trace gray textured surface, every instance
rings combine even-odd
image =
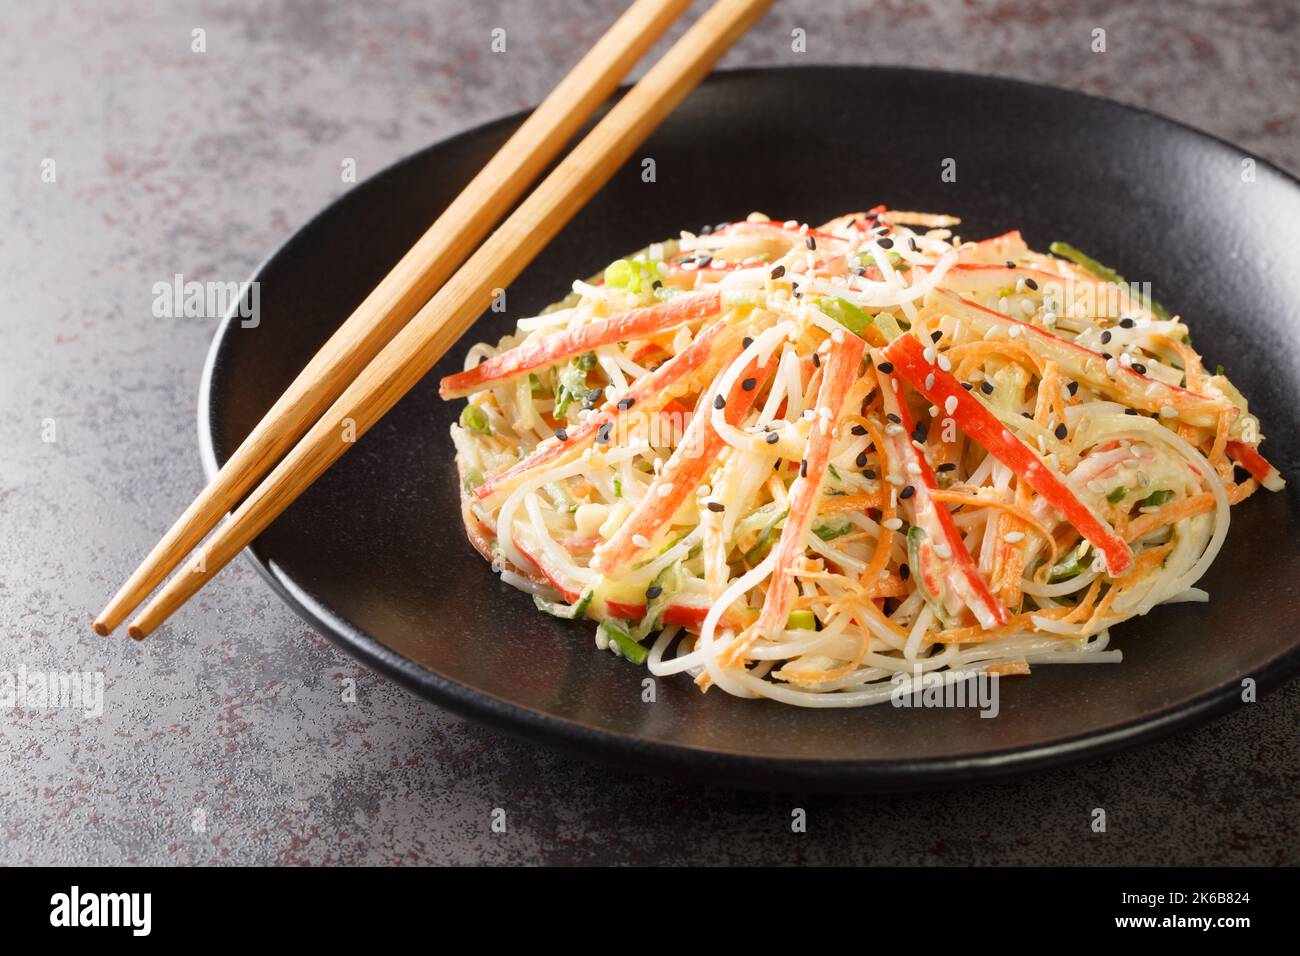
[[[90,720],[64,709],[0,708],[0,863],[243,862],[472,862],[1267,863],[1299,861],[1300,750],[1295,739],[1300,683],[1214,724],[1124,756],[969,792],[883,799],[770,797],[668,784],[587,765],[459,720],[369,673],[305,627],[241,560],[147,645],[90,636],[88,620],[199,486],[193,399],[214,320],[153,318],[151,286],[179,272],[196,279],[238,280],[339,189],[340,158],[355,157],[362,177],[430,141],[538,101],[621,6],[620,0],[503,2],[150,2],[0,3],[0,481],[0,669],[103,671],[104,715]],[[726,65],[799,62],[916,63],[1041,80],[1144,105],[1227,138],[1292,170],[1300,168],[1300,10],[1294,2],[1149,4],[785,0],[727,59]],[[509,54],[487,56],[488,30],[509,27]],[[1100,805],[1109,813],[1109,833],[1091,833],[1088,813]],[[808,833],[789,832],[793,806],[809,810]],[[1108,53],[1088,52],[1092,28],[1107,29]],[[790,52],[792,28],[808,30],[808,54]],[[192,29],[206,29],[207,53],[190,52]],[[507,833],[491,832],[491,811],[506,809]],[[56,160],[57,183],[41,182],[41,161]],[[357,703],[340,700],[345,678],[356,679]]]

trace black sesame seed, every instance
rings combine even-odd
[[[892,239],[885,237],[878,240],[879,247],[887,250],[892,248],[894,244]]]
[[[1032,278],[1025,278],[1024,282],[1027,288],[1036,291],[1038,290],[1038,285],[1036,281]]]
[[[1068,431],[1066,425],[1063,423],[1059,423],[1054,430],[1055,437],[1059,440],[1063,440],[1067,437]]]
[[[955,471],[957,467],[956,463],[951,462],[947,462],[938,465],[936,469],[939,473],[951,471]]]
[[[713,402],[713,407],[720,410],[726,407],[726,401],[723,395],[717,394]]]
[[[905,500],[911,498],[915,493],[915,488],[911,485],[906,485],[899,493],[899,498]]]
[[[941,330],[936,330],[931,333],[932,342],[938,342],[942,339],[943,335]]]
[[[563,428],[557,428],[555,432],[555,437],[562,442],[567,441],[568,436],[566,430]]]
[[[712,263],[712,256],[705,254],[698,257],[698,265],[700,269],[706,268]]]
[[[922,443],[926,442],[927,430],[923,423],[918,422],[915,427],[912,433],[912,438],[916,441]]]
[[[973,384],[969,382],[961,382],[962,386],[965,390],[970,391],[974,388]]]
[[[749,348],[753,344],[754,340],[752,337],[747,336],[742,339],[742,344],[743,348]]]
[[[863,450],[856,458],[856,463],[857,467],[862,468],[866,466],[868,458],[867,453]]]
[[[1124,317],[1119,320],[1119,324],[1122,328],[1129,329],[1135,327],[1135,320],[1129,317]]]
[[[851,429],[851,433],[856,436],[861,436],[867,434],[867,429],[862,425],[854,425]]]
[[[786,270],[784,265],[778,265],[771,271],[770,276],[773,280],[781,278],[785,274]]]
[[[779,440],[779,436],[776,432],[771,432],[766,435],[764,440],[769,444],[776,444]]]
[[[742,381],[742,389],[746,391],[751,391],[755,389],[757,382],[755,378],[748,378]]]
[[[1027,411],[1023,411],[1021,414],[1024,418],[1032,420],[1033,416],[1032,412]]]
[[[879,371],[885,374],[891,374],[894,370],[893,364],[889,362],[883,362],[878,365]]]
[[[1126,408],[1123,412],[1127,415],[1137,415],[1140,413],[1136,409],[1130,408]]]
[[[713,231],[713,227],[710,225],[705,225],[700,228],[698,235],[708,235]]]
[[[1146,367],[1144,364],[1133,362],[1130,367],[1133,371],[1144,376],[1147,371]]]
[[[722,502],[714,501],[709,501],[706,506],[711,512],[720,513],[725,510],[725,506]]]
[[[483,355],[479,357],[478,364],[481,364],[487,360],[487,355]]]
[[[812,250],[816,250],[816,242],[813,236],[810,235],[805,238],[805,244],[808,249]]]
[[[899,567],[899,575],[901,580],[906,581],[910,575],[910,567],[905,563],[901,563]]]
[[[1108,361],[1113,357],[1111,353],[1104,351],[1100,353],[1103,358]]]
[[[811,357],[812,363],[815,368],[819,368],[821,364],[821,360],[819,355],[815,351]]]
[[[802,458],[800,466],[800,475],[806,478],[808,469],[807,460]]]
[[[621,399],[617,404],[618,409],[626,411],[631,408],[636,400],[633,397],[629,396]]]
[[[1109,343],[1113,337],[1111,332],[1108,330],[1101,332],[1100,340],[1103,345]]]
[[[613,422],[607,422],[598,429],[596,440],[598,444],[607,444],[610,439],[610,433]]]
[[[1006,268],[1011,269],[1016,269],[1016,263],[1011,260],[1007,260],[1005,263]]]
[[[919,250],[918,246],[914,237],[908,237],[908,243],[909,249],[914,252],[918,252]]]
[[[864,477],[870,480],[873,480],[878,476],[874,469],[865,469],[862,473]]]
[[[647,589],[645,593],[647,600],[652,600],[660,596],[663,592],[662,586],[656,584],[652,584]]]
[[[603,388],[594,388],[588,392],[587,400],[593,403],[599,401],[603,394]]]
[[[663,284],[661,280],[655,279],[652,283],[652,288],[656,290],[662,288]]]
[[[887,413],[886,417],[888,421],[894,424],[901,424],[901,418],[897,414],[891,413]]]
[[[1079,388],[1079,382],[1071,380],[1067,385],[1067,389],[1070,395],[1074,397],[1077,393]]]
[[[983,393],[990,396],[994,390],[994,386],[988,380],[980,383],[980,388]]]

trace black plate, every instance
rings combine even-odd
[[[1062,237],[1153,287],[1168,306],[1188,316],[1208,365],[1226,364],[1273,437],[1265,448],[1295,486],[1295,396],[1300,393],[1300,273],[1290,262],[1300,242],[1300,183],[1256,158],[1253,182],[1243,181],[1243,151],[1156,116],[1074,93],[998,79],[901,69],[816,68],[723,73],[706,81],[509,290],[510,313],[490,316],[337,465],[258,539],[251,554],[268,580],[303,617],[361,660],[453,710],[559,746],[635,767],[751,786],[833,789],[909,789],[974,781],[1107,753],[1206,719],[1239,703],[1243,676],[1274,683],[1296,667],[1300,547],[1294,491],[1257,495],[1235,511],[1228,543],[1206,580],[1212,604],[1167,606],[1115,630],[1123,665],[1041,668],[1031,678],[1003,682],[1000,717],[982,720],[973,710],[803,710],[698,692],[686,677],[659,680],[655,704],[642,702],[644,671],[593,648],[590,624],[575,628],[536,613],[529,598],[500,583],[467,542],[460,523],[449,428],[461,405],[436,398],[436,379],[459,368],[470,340],[495,338],[622,252],[700,225],[763,212],[814,222],[877,203],[960,214],[971,238],[1019,227],[1037,248]],[[513,130],[517,115],[434,145],[351,190],[304,227],[260,268],[261,326],[222,325],[212,349],[199,406],[205,468],[211,475],[325,339]],[[655,158],[657,182],[641,181],[642,157]],[[956,183],[942,181],[941,163],[956,160]]]

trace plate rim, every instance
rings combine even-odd
[[[404,656],[329,609],[261,551],[256,540],[241,553],[277,595],[306,623],[352,657],[440,707],[512,734],[605,764],[689,780],[765,790],[811,789],[820,792],[891,792],[941,789],[994,782],[1073,763],[1094,760],[1150,743],[1240,708],[1240,684],[1232,681],[1209,689],[1183,703],[1148,712],[1100,732],[1084,733],[1047,742],[974,754],[900,760],[776,757],[659,741],[594,726],[506,700],[451,679]],[[1300,191],[1300,177],[1227,140],[1151,110],[1077,90],[997,75],[914,67],[841,64],[763,66],[715,70],[700,85],[759,76],[806,74],[909,74],[965,82],[992,82],[1105,104],[1175,128],[1234,151]],[[292,253],[300,237],[350,193],[420,159],[428,152],[520,122],[532,109],[525,109],[462,129],[403,156],[322,205],[253,268],[249,281],[256,280],[276,259]],[[198,391],[197,424],[199,456],[205,481],[211,481],[219,469],[214,439],[212,380],[231,326],[239,318],[237,302],[217,325],[203,362]],[[1272,690],[1300,670],[1299,644],[1275,657],[1253,676],[1260,691]],[[614,96],[619,97],[631,87],[622,85]]]

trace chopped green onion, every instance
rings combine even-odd
[[[643,665],[648,655],[648,649],[635,641],[622,624],[613,619],[605,619],[599,623],[599,628],[604,631],[608,638],[617,645],[623,656],[638,665]]]
[[[829,541],[849,533],[853,527],[852,523],[847,522],[837,527],[826,525],[813,529],[813,533],[819,538],[824,541]]]
[[[903,334],[903,330],[894,317],[887,312],[880,312],[875,315],[874,322],[886,339],[891,342]]]
[[[1049,578],[1049,583],[1058,583],[1077,576],[1089,568],[1091,562],[1087,562],[1083,560],[1087,542],[1081,541],[1052,567]]]
[[[470,469],[465,474],[463,480],[463,485],[466,491],[471,492],[481,485],[482,485],[485,479],[481,471],[477,469]]]
[[[613,486],[616,498],[621,498],[623,495],[622,482],[620,477],[616,475],[613,479]]]
[[[1156,507],[1164,504],[1171,500],[1174,496],[1173,490],[1158,490],[1139,502],[1139,507]]]
[[[774,531],[778,524],[786,518],[789,508],[783,510],[768,523],[760,533],[753,546],[745,552],[744,558],[752,564],[762,560],[770,550]]]
[[[833,298],[827,297],[818,301],[817,306],[827,316],[842,325],[854,334],[860,337],[864,336],[866,331],[872,320],[870,316],[860,308],[844,299],[837,297]]]
[[[1117,503],[1121,501],[1125,498],[1127,493],[1126,488],[1122,486],[1118,486],[1108,493],[1106,497],[1106,500],[1111,503]]]
[[[491,435],[492,431],[489,416],[482,407],[474,404],[467,404],[460,415],[460,425],[485,435]]]

